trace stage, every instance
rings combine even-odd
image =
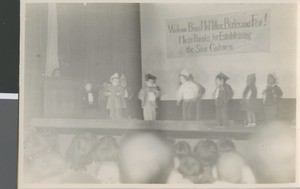
[[[212,121],[153,121],[131,120],[113,120],[91,119],[58,119],[36,118],[31,118],[31,125],[37,128],[38,130],[43,129],[55,129],[58,133],[65,134],[75,134],[85,132],[90,132],[99,135],[111,135],[116,136],[123,135],[126,131],[146,130],[144,129],[155,130],[160,131],[164,133],[168,136],[179,138],[208,138],[212,139],[217,138],[224,138],[240,140],[245,140],[251,134],[256,132],[257,128],[247,128],[240,124],[233,124],[228,128],[216,126]]]

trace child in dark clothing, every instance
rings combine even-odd
[[[280,98],[282,97],[283,93],[279,86],[277,85],[278,81],[277,76],[273,73],[274,74],[269,74],[267,80],[267,85],[266,89],[262,92],[262,94],[264,97],[264,107],[265,117],[266,121],[269,121],[277,119],[278,105]]]
[[[230,85],[225,82],[230,78],[221,72],[216,77],[216,88],[213,93],[213,97],[215,98],[216,114],[216,118],[220,125],[221,126],[228,126],[229,124],[229,114],[229,100],[232,99],[233,95],[233,91]]]
[[[255,116],[256,108],[257,90],[255,83],[256,81],[256,76],[254,73],[247,76],[247,84],[244,90],[243,95],[243,103],[245,107],[244,107],[246,111],[247,117],[247,123],[246,127],[255,127],[256,125],[256,114]]]

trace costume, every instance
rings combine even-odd
[[[179,104],[181,100],[183,102],[182,105],[183,106],[182,117],[183,120],[196,120],[196,112],[197,104],[196,102],[199,95],[200,90],[198,86],[194,81],[188,80],[190,73],[185,69],[183,69],[180,74],[179,77],[183,77],[187,79],[186,80],[182,82],[182,83],[177,91],[176,98],[178,104]]]
[[[277,118],[278,106],[279,101],[283,94],[282,90],[281,89],[277,84],[277,80],[278,80],[277,76],[274,74],[269,74],[268,77],[268,84],[266,88],[263,92],[264,100],[264,105],[265,119],[268,121],[274,120]],[[271,80],[274,82],[270,82],[269,84],[269,80]]]
[[[247,85],[244,90],[243,95],[243,101],[242,106],[243,104],[243,108],[246,112],[247,116],[247,126],[253,127],[251,126],[256,126],[256,118],[255,113],[257,110],[257,88],[255,84],[256,79],[256,75],[254,73],[247,76]]]
[[[229,124],[229,100],[232,99],[233,95],[233,91],[230,85],[229,85],[225,82],[229,79],[225,74],[221,73],[216,76],[216,79],[223,80],[223,83],[218,85],[215,90],[213,94],[213,95],[215,99],[216,114],[216,118],[220,125],[223,126],[228,126]]]
[[[157,99],[159,98],[160,94],[160,90],[158,86],[157,87],[155,83],[151,83],[153,84],[148,84],[140,90],[138,97],[141,101],[141,105],[143,109],[143,112],[144,120],[156,120]],[[156,81],[156,77],[150,74],[146,74],[145,78],[146,82],[150,80]]]
[[[122,98],[123,100],[124,108],[122,110],[122,115],[124,119],[130,119],[132,116],[130,114],[132,111],[132,107],[130,106],[130,102],[132,98],[132,94],[129,88],[128,87],[127,83],[127,79],[125,75],[123,73],[122,76],[120,78],[120,84],[123,88],[124,92],[124,97]]]
[[[107,86],[106,91],[106,95],[108,96],[106,109],[107,108],[109,110],[111,119],[123,119],[122,112],[123,109],[127,107],[126,106],[124,99],[124,95],[125,93],[123,88],[119,83],[119,75],[116,73],[112,75],[110,79],[111,85]],[[112,80],[118,80],[117,82]]]
[[[94,118],[96,117],[97,109],[97,100],[96,93],[93,89],[91,84],[87,83],[85,87],[87,87],[86,88],[82,94],[82,100],[84,111],[84,117],[87,118]],[[89,88],[91,89],[86,89]]]

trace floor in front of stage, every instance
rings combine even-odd
[[[31,118],[31,125],[39,129],[54,129],[60,133],[71,134],[75,134],[85,132],[90,132],[101,135],[121,135],[128,131],[143,130],[147,129],[160,131],[170,136],[182,138],[197,138],[201,137],[210,138],[225,138],[240,139],[242,140],[247,138],[250,134],[255,133],[259,126],[255,127],[245,127],[244,125],[236,123],[231,123],[229,127],[223,127],[217,126],[216,122],[212,120],[202,121],[173,121],[169,120],[161,121],[126,120],[112,120],[90,119],[64,119],[42,118]]]

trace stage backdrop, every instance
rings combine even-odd
[[[229,82],[233,88],[234,92],[234,98],[241,98],[246,82],[246,76],[251,73],[256,73],[259,98],[261,98],[261,93],[265,86],[268,73],[275,72],[279,78],[279,84],[284,93],[284,98],[296,98],[296,70],[296,6],[292,4],[205,4],[141,4],[141,30],[142,52],[142,73],[152,73],[158,77],[158,83],[161,87],[163,91],[162,100],[174,100],[176,91],[178,87],[178,76],[182,68],[187,68],[194,76],[195,80],[203,85],[207,90],[204,98],[208,99],[212,98],[212,93],[215,86],[215,76],[221,71],[228,75],[230,78]]]

